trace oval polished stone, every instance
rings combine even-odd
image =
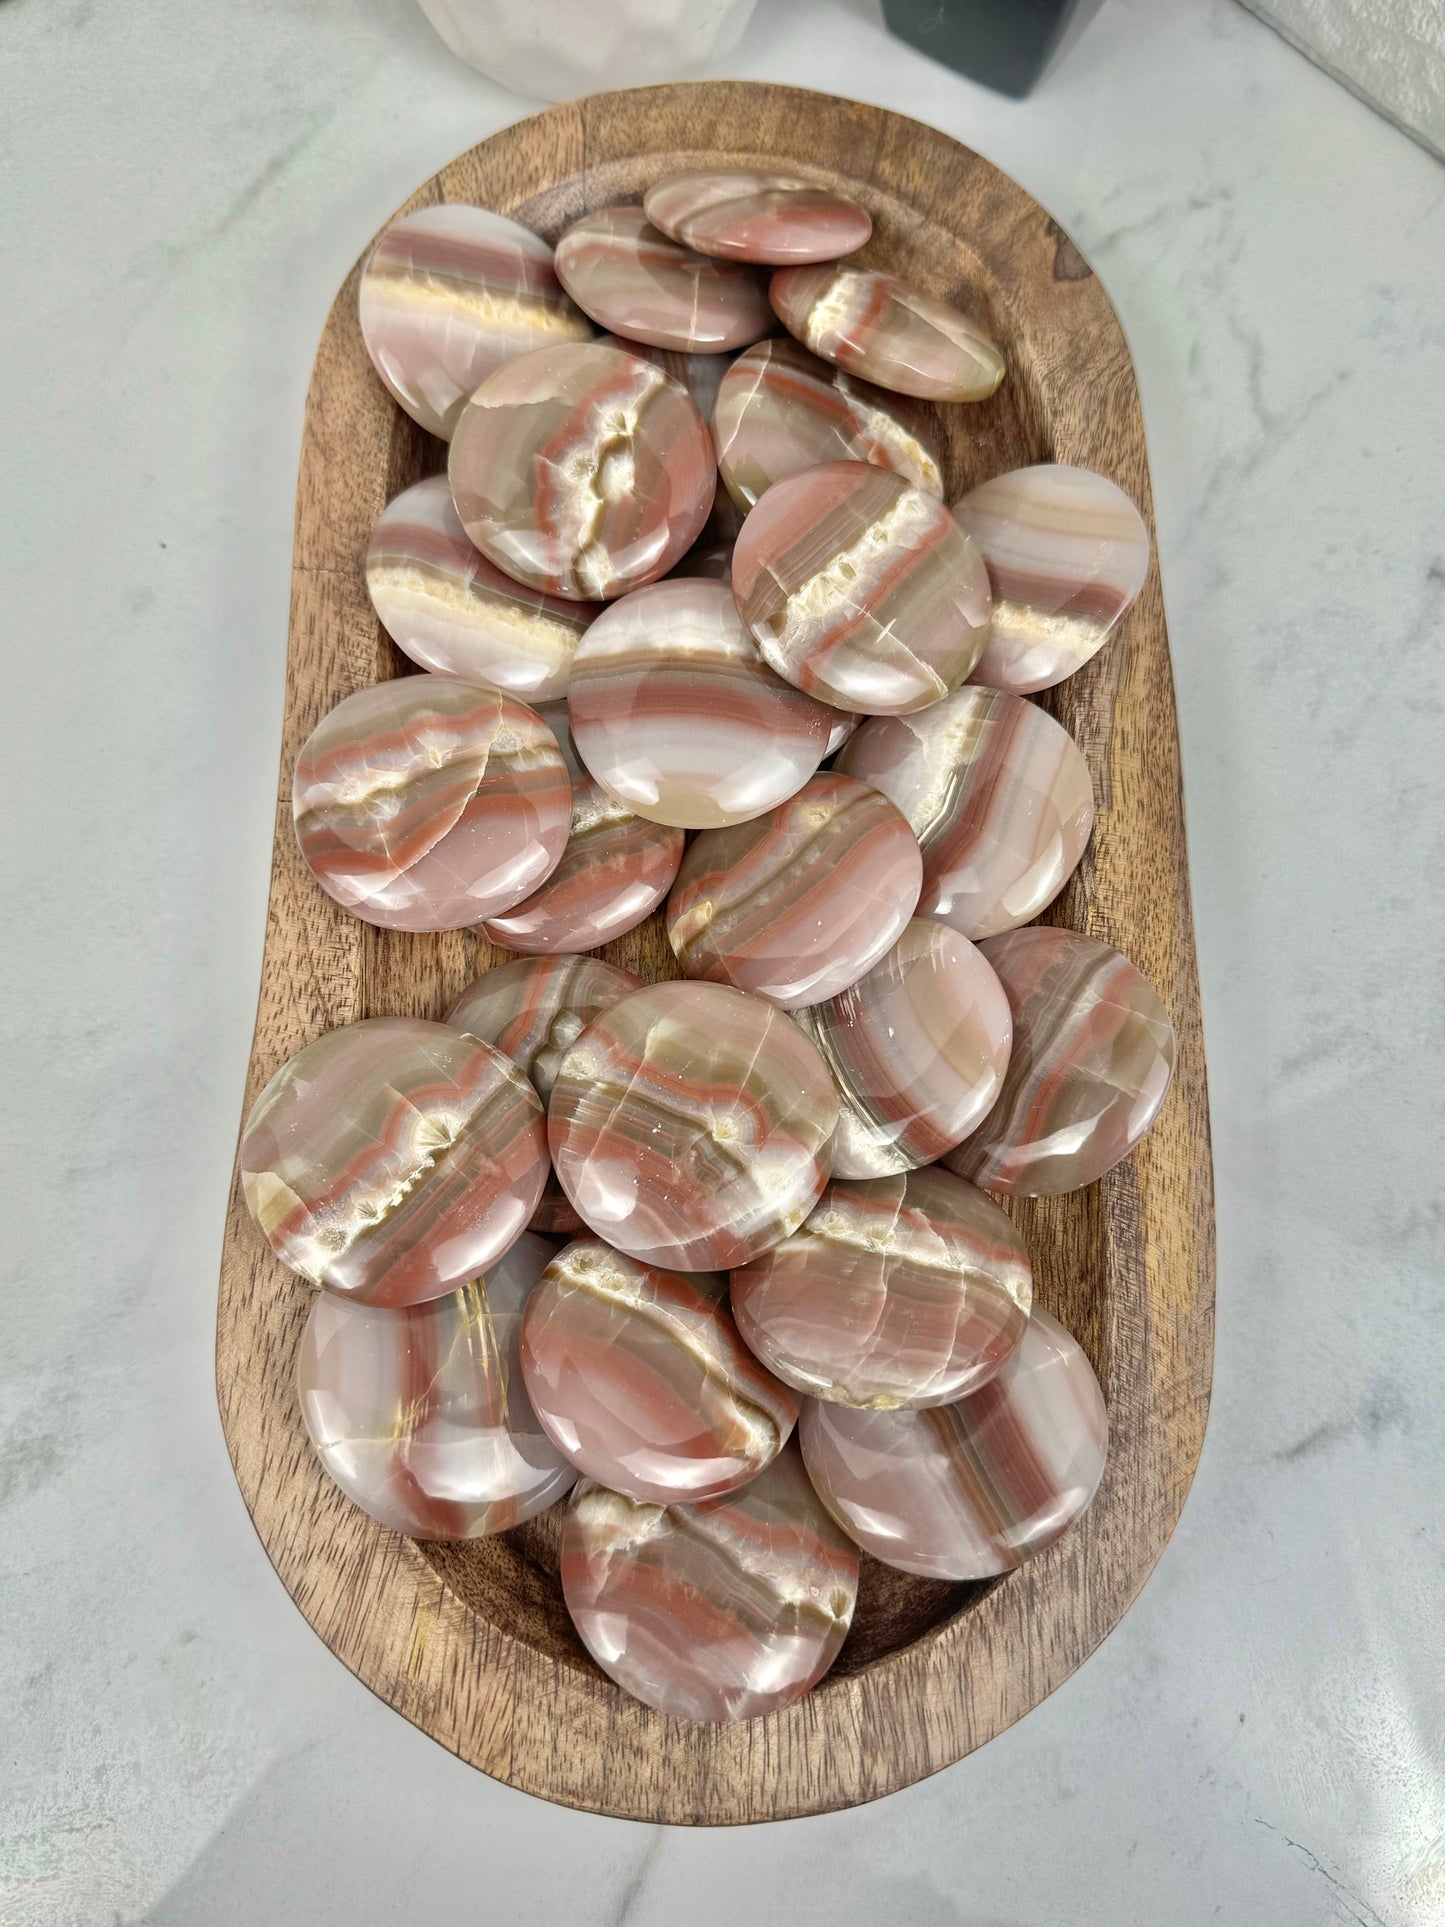
[[[872,218],[856,201],[838,191],[792,175],[741,169],[715,169],[676,174],[654,184],[643,199],[646,218],[664,235],[702,254],[735,260],[781,266],[830,261],[863,247],[872,233]]]
[[[991,936],[1033,920],[1057,896],[1085,853],[1094,819],[1093,786],[1084,756],[1062,726],[1034,704],[999,691],[969,686],[918,714],[866,721],[839,757],[837,766],[886,794],[910,822],[923,850],[924,881],[918,909],[974,939]]]
[[[519,1356],[521,1312],[527,1297],[555,1250],[546,1240],[524,1233],[484,1274],[443,1298],[398,1310],[362,1305],[321,1292],[312,1306],[298,1355],[297,1381],[303,1422],[327,1473],[353,1501],[386,1528],[422,1540],[463,1540],[508,1530],[543,1511],[570,1491],[578,1475],[546,1437],[527,1398]]]
[[[663,574],[689,549],[706,522],[717,484],[710,432],[688,394],[653,364],[618,348],[594,343],[542,350],[509,363],[475,391],[459,419],[450,452],[449,477],[456,509],[468,536],[500,570],[532,588],[579,601],[610,600]]]
[[[366,584],[379,619],[397,646],[424,670],[501,690],[532,705],[564,698],[577,642],[601,606],[544,595],[504,575],[472,545],[456,513],[446,475],[420,481],[390,502],[375,524],[366,555]]]
[[[739,610],[767,662],[782,678],[837,708],[869,714],[905,714],[936,702],[964,681],[978,660],[989,627],[989,587],[982,559],[940,501],[895,474],[868,463],[827,463],[775,484],[749,515],[735,545],[731,582]]]
[[[980,946],[1003,986],[1015,1020],[1013,1053],[1000,1097],[982,1127],[943,1159],[948,1168],[995,1193],[1022,1196],[1053,1196],[1093,1182],[1126,1156],[1152,1123],[1169,1085],[1176,1053],[1173,1026],[1155,989],[1127,958],[1100,940],[1063,929],[1030,927],[989,939]]]
[[[1097,653],[1141,592],[1149,568],[1150,537],[1138,509],[1115,483],[1089,470],[1046,463],[1014,471],[974,488],[952,511],[978,545],[988,569],[994,601],[992,630],[972,677],[978,683],[1023,694],[1051,687],[1075,672]]]
[[[747,1345],[785,1384],[821,1399],[873,1410],[944,1405],[983,1386],[1001,1367],[1023,1335],[1032,1300],[1032,1273],[1024,1243],[1007,1215],[980,1191],[946,1172],[932,1168],[858,1182],[833,1180],[804,1226],[771,1251],[731,1274],[733,1315]]]
[[[729,587],[713,581],[679,578],[643,589],[611,608],[592,626],[575,660],[567,704],[575,747],[594,778],[625,806],[652,821],[689,829],[733,824],[758,816],[801,789],[826,754],[833,713],[774,674],[743,626]]]
[[[708,1498],[748,1483],[776,1457],[796,1424],[797,1402],[742,1343],[728,1307],[726,1280],[716,1273],[685,1273],[638,1262],[595,1238],[581,1238],[553,1257],[526,1306],[521,1339],[522,1364],[532,1405],[552,1442],[582,1473],[634,1498],[662,1502]]]
[[[691,1506],[642,1504],[588,1481],[578,1487],[564,1517],[560,1563],[563,1595],[577,1632],[599,1666],[626,1691],[661,1713],[696,1721],[734,1721],[759,1717],[801,1698],[832,1665],[852,1620],[860,1572],[857,1551],[817,1500],[796,1446],[790,1443],[766,1471],[738,1492]]]
[[[914,289],[882,271],[830,264],[780,269],[772,278],[769,295],[774,309],[790,333],[821,358],[889,390],[922,399],[971,402],[992,395],[1003,379],[1006,364],[1000,348],[973,322],[949,304]]]
[[[540,1198],[548,1165],[542,1102],[518,1068],[489,1044],[440,1024],[409,1018],[373,1018],[326,1033],[298,1052],[265,1086],[245,1122],[239,1155],[242,1188],[250,1213],[283,1264],[317,1285],[369,1303],[397,1307],[437,1298],[474,1278],[504,1253],[524,1230]]]
[[[363,270],[359,295],[360,326],[367,352],[387,388],[409,415],[432,433],[449,439],[465,400],[490,373],[514,356],[560,341],[591,339],[592,328],[564,291],[555,273],[552,247],[528,229],[487,209],[447,204],[423,209],[399,219],[380,237]]]
[[[293,779],[293,812],[300,851],[317,882],[333,899],[367,922],[394,929],[430,931],[466,928],[522,900],[555,869],[567,844],[571,820],[571,784],[556,740],[536,712],[493,689],[433,676],[410,676],[366,688],[343,700],[315,729],[300,751]]]
[[[798,1022],[818,1046],[838,1085],[842,1108],[833,1147],[834,1178],[866,1178],[904,1171],[933,1161],[977,1127],[997,1099],[1010,1053],[1013,1025],[1007,999],[991,967],[971,942],[939,922],[919,918],[908,924],[895,947],[860,980],[827,1002],[795,1013]]]
[[[639,991],[599,1018],[564,1057],[550,1097],[548,1126],[553,1162],[564,1191],[587,1224],[607,1242],[648,1263],[684,1270],[731,1268],[771,1247],[804,1221],[827,1181],[839,1100],[817,1049],[788,1018],[761,1001],[713,984],[664,983]]]
[[[774,325],[765,276],[754,267],[711,258],[675,243],[651,225],[640,206],[615,206],[583,217],[560,239],[555,254],[557,275],[576,304],[602,326],[634,342],[688,353],[721,352],[746,346],[768,334]]]
[[[912,915],[921,885],[922,865],[916,840],[898,812],[877,792],[845,776],[825,772],[768,815],[728,829],[704,832],[692,841],[667,904],[667,936],[686,975],[734,985],[785,1009],[823,1002],[858,980],[894,945]]]
[[[799,1435],[810,1478],[833,1516],[860,1546],[888,1565],[936,1579],[973,1580],[1008,1572],[1055,1543],[1088,1507],[1102,1478],[1107,1450],[1107,1418],[1097,1379],[1082,1348],[1055,1318],[1035,1308],[1020,1341],[993,1378],[974,1394],[948,1405],[915,1411],[856,1411],[837,1404],[810,1402],[804,1406]]]

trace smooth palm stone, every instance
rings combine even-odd
[[[994,601],[992,633],[972,676],[978,683],[1023,694],[1051,687],[1079,669],[1102,647],[1142,590],[1149,564],[1150,537],[1139,510],[1115,483],[1089,470],[1064,465],[1044,464],[1013,471],[975,488],[954,506],[953,514],[978,545],[988,569]]]
[[[456,510],[468,536],[500,570],[535,589],[579,601],[610,600],[664,574],[688,549],[704,527],[716,488],[716,468],[709,430],[687,392],[653,364],[619,348],[593,343],[542,350],[507,364],[474,392],[458,422],[450,451],[449,478]]]
[[[1150,1126],[1167,1092],[1175,1057],[1175,1032],[1156,990],[1128,959],[1100,940],[1063,929],[1030,927],[986,940],[980,947],[1004,986],[1014,1018],[1014,1047],[1000,1097],[981,1128],[943,1159],[950,1169],[993,1192],[1022,1196],[1057,1195],[1093,1182],[1125,1157]]]
[[[643,1504],[588,1481],[578,1486],[565,1514],[560,1548],[563,1598],[582,1641],[603,1671],[628,1692],[663,1714],[698,1721],[734,1721],[759,1717],[792,1703],[812,1688],[833,1663],[851,1622],[860,1574],[857,1550],[831,1519],[811,1487],[796,1446],[790,1443],[766,1471],[738,1492],[699,1504]]]
[[[666,236],[705,255],[778,266],[834,260],[863,246],[872,233],[872,218],[856,201],[838,191],[786,174],[721,168],[671,176],[651,186],[644,199],[645,217]]]
[[[239,1156],[243,1195],[253,1218],[282,1262],[311,1282],[370,1304],[400,1306],[437,1298],[470,1281],[502,1255],[525,1229],[542,1193],[548,1161],[542,1103],[526,1078],[503,1054],[475,1037],[418,1018],[373,1018],[326,1033],[288,1060],[260,1093],[244,1125]]]
[[[343,700],[314,730],[300,752],[293,779],[293,812],[300,851],[317,882],[336,901],[365,921],[395,929],[431,931],[468,927],[522,900],[556,868],[567,843],[571,822],[571,785],[557,741],[535,711],[496,690],[435,676],[410,676],[369,687]]]
[[[945,922],[972,939],[988,937],[1029,922],[1051,903],[1075,870],[1089,841],[1094,817],[1092,782],[1083,754],[1061,725],[1031,702],[994,690],[968,686],[916,715],[867,720],[844,749],[836,765],[890,797],[909,821],[923,849],[924,877],[919,913]]]
[[[485,1273],[445,1297],[400,1310],[361,1305],[321,1292],[313,1304],[300,1346],[297,1379],[303,1422],[326,1471],[347,1496],[385,1527],[420,1540],[462,1540],[504,1531],[543,1511],[570,1491],[578,1475],[543,1433],[527,1398],[519,1355],[521,1312],[527,1297],[555,1250],[550,1243],[525,1233]]]
[[[834,716],[829,708],[787,684],[770,669],[743,625],[728,585],[711,580],[678,578],[643,589],[610,608],[591,628],[574,662],[568,702],[573,742],[592,776],[625,807],[653,821],[687,829],[726,825],[757,817],[802,788],[826,754]]]
[[[729,1312],[726,1279],[715,1273],[690,1274],[640,1263],[595,1238],[581,1238],[553,1257],[525,1308],[521,1352],[528,1391],[541,1424],[560,1452],[583,1473],[635,1498],[662,1502],[708,1498],[746,1484],[775,1458],[796,1424],[797,1402],[742,1343]]]
[[[848,777],[824,772],[766,816],[723,830],[705,832],[692,841],[667,904],[667,932],[674,952],[687,976],[732,984],[787,1010],[824,1001],[856,982],[894,945],[914,911],[923,870],[916,840],[898,812],[879,793]]]
[[[648,1263],[681,1270],[725,1269],[745,1262],[794,1231],[812,1209],[830,1174],[829,1146],[838,1117],[838,1097],[817,1049],[786,1016],[759,1000],[716,985],[665,982],[637,992],[597,1019],[564,1057],[552,1089],[548,1125],[553,1164],[565,1192],[585,1222],[607,1242]]]
[[[796,1390],[849,1406],[882,1409],[940,1406],[977,1390],[999,1370],[1024,1333],[1032,1297],[1032,1275],[1023,1241],[1004,1211],[973,1187],[934,1168],[858,1182],[834,1180],[799,1231],[731,1276],[734,1317],[749,1348],[782,1380]]]
[[[922,918],[910,922],[895,946],[860,980],[827,1002],[795,1013],[798,1022],[817,1044],[837,1083],[843,1106],[833,1148],[834,1177],[863,1178],[899,1172],[932,1162],[977,1127],[998,1097],[1010,1053],[1012,1021],[1007,999],[991,967],[973,944],[943,924]]]
[[[363,269],[359,297],[360,325],[367,352],[387,388],[410,416],[434,434],[449,439],[465,400],[490,373],[514,356],[560,341],[590,339],[593,331],[556,276],[551,246],[529,230],[487,209],[458,205],[425,208],[396,221],[379,239]]]
[[[705,422],[711,423],[721,383],[736,358],[732,352],[714,353],[687,352],[653,345],[609,332],[600,338],[603,342],[648,361],[662,370],[684,387],[698,408]]]
[[[865,462],[826,463],[776,483],[749,515],[735,545],[731,582],[739,610],[768,664],[789,682],[839,709],[872,714],[908,713],[938,701],[967,678],[983,647],[989,624],[989,583],[982,558],[939,500],[889,471]]]
[[[916,290],[886,273],[838,264],[779,269],[769,284],[772,306],[789,331],[817,356],[892,391],[931,401],[974,401],[990,396],[1002,382],[1006,367],[1002,351],[977,325],[951,305]]]
[[[634,342],[687,353],[720,352],[742,348],[769,333],[774,325],[765,275],[752,266],[714,259],[675,243],[651,225],[641,207],[618,205],[583,217],[559,241],[556,252],[556,273],[576,304],[602,326]]]

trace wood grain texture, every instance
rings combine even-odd
[[[718,1729],[665,1719],[623,1695],[598,1672],[571,1631],[556,1582],[556,1521],[551,1515],[492,1541],[424,1548],[376,1527],[326,1479],[303,1433],[292,1382],[309,1291],[274,1260],[233,1193],[220,1282],[217,1375],[222,1421],[245,1502],[280,1577],[324,1642],[376,1693],[462,1758],[515,1786],[567,1804],[649,1821],[716,1824],[783,1818],[866,1802],[952,1763],[1040,1703],[1115,1626],[1153,1567],[1179,1515],[1202,1443],[1212,1358],[1213,1210],[1207,1108],[1171,672],[1159,576],[1156,568],[1118,636],[1079,674],[1043,699],[1080,742],[1093,775],[1099,808],[1091,849],[1049,918],[1120,946],[1156,984],[1178,1027],[1178,1072],[1155,1129],[1126,1163],[1085,1192],[1010,1205],[1033,1254],[1037,1297],[1079,1336],[1099,1372],[1112,1426],[1109,1464],[1095,1506],[1058,1546],[1004,1580],[966,1587],[913,1579],[866,1561],[856,1622],[837,1667],[810,1698],[769,1718]],[[990,402],[940,411],[950,501],[975,482],[1025,462],[1068,460],[1112,475],[1152,519],[1144,437],[1130,355],[1108,300],[1072,243],[1020,188],[968,150],[918,123],[856,103],[782,87],[708,82],[618,93],[558,107],[488,140],[449,166],[406,204],[471,200],[515,217],[552,238],[584,211],[640,197],[654,179],[693,165],[777,166],[843,187],[870,209],[876,232],[863,256],[974,312],[1007,348],[1009,377]],[[308,878],[291,833],[290,774],[299,746],[322,714],[350,691],[410,669],[379,630],[365,591],[361,560],[373,517],[400,488],[443,466],[443,451],[398,411],[371,372],[356,323],[357,264],[327,319],[309,394],[300,465],[285,723],[267,936],[246,1106],[278,1066],[322,1030],[372,1014],[440,1016],[462,984],[501,955],[466,935],[410,936],[373,929],[346,916]],[[649,978],[677,974],[657,918],[600,954]]]

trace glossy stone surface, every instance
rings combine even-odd
[[[1107,1417],[1093,1368],[1073,1337],[1051,1315],[1035,1308],[1019,1343],[988,1384],[959,1402],[924,1410],[856,1411],[835,1403],[810,1402],[804,1406],[799,1435],[810,1478],[826,1506],[856,1542],[886,1564],[936,1579],[977,1580],[1012,1570],[1056,1542],[1088,1507],[1102,1478],[1107,1448]]]
[[[651,186],[644,199],[645,217],[668,238],[706,255],[741,261],[783,266],[829,261],[863,247],[873,231],[871,217],[856,201],[836,190],[805,181],[795,175],[739,169],[715,169],[673,175]]]
[[[815,1397],[859,1408],[920,1408],[946,1404],[983,1386],[1001,1367],[1023,1335],[1032,1299],[1032,1272],[1022,1239],[1005,1213],[981,1192],[945,1171],[931,1168],[858,1182],[834,1179],[801,1229],[750,1265],[732,1271],[731,1299],[738,1326],[749,1348],[786,1384]]]
[[[987,574],[980,555],[939,500],[889,471],[867,463],[843,462],[820,465],[775,484],[750,513],[735,545],[731,584],[741,615],[768,663],[786,680],[837,708],[869,714],[905,714],[936,702],[965,680],[977,661],[987,634],[990,604]]]
[[[721,382],[737,357],[731,352],[688,352],[661,347],[628,338],[622,334],[608,333],[600,338],[603,342],[648,361],[670,376],[687,390],[706,423],[711,424]]]
[[[554,735],[532,709],[495,690],[435,676],[409,676],[370,687],[343,700],[315,729],[300,751],[293,779],[293,812],[300,851],[317,882],[336,901],[365,921],[395,929],[419,931],[465,928],[521,901],[557,867],[571,831],[571,787]]]
[[[399,1307],[440,1297],[475,1278],[504,1253],[524,1230],[541,1195],[548,1164],[542,1102],[518,1068],[489,1044],[445,1026],[410,1017],[373,1018],[323,1034],[287,1061],[258,1096],[243,1129],[239,1157],[242,1188],[251,1215],[282,1262],[311,1282],[367,1303]]]
[[[972,675],[975,682],[1023,694],[1054,686],[1084,665],[1106,642],[1143,587],[1149,566],[1150,536],[1138,509],[1115,483],[1089,470],[1049,463],[1013,471],[975,488],[954,506],[954,516],[976,541],[988,568],[995,603],[990,639]]]
[[[485,1273],[458,1290],[425,1304],[395,1310],[359,1304],[322,1292],[314,1301],[298,1352],[297,1383],[303,1422],[328,1474],[355,1503],[392,1531],[427,1540],[461,1540],[507,1530],[545,1510],[572,1489],[577,1473],[545,1436],[527,1398],[519,1356],[521,1309],[555,1248],[526,1232]]]
[[[994,1193],[1024,1196],[1056,1195],[1093,1182],[1126,1156],[1152,1122],[1167,1091],[1176,1054],[1173,1027],[1156,990],[1127,958],[1097,939],[1059,928],[1029,927],[987,940],[980,947],[1001,981],[1013,1013],[1015,1042],[1002,1093],[982,1127],[943,1159],[949,1168]]]
[[[531,705],[564,698],[577,642],[601,606],[544,595],[503,574],[472,545],[456,513],[446,475],[430,477],[403,492],[385,508],[373,528],[366,556],[366,584],[379,619],[398,647],[424,670],[501,690]]]
[[[914,289],[886,273],[838,264],[779,269],[769,285],[772,306],[791,334],[819,357],[889,390],[923,399],[967,402],[985,398],[998,388],[1006,371],[1003,353],[981,328],[949,304]]]
[[[1075,870],[1089,841],[1094,815],[1092,781],[1083,755],[1064,728],[1036,705],[992,689],[967,687],[914,716],[876,718],[865,722],[840,755],[837,766],[885,793],[908,819],[923,849],[924,877],[919,914],[943,920],[971,939],[991,936],[1029,922],[1051,903]]]
[[[825,755],[833,718],[827,707],[796,690],[771,671],[744,627],[728,585],[708,580],[679,578],[645,588],[616,605],[592,626],[574,662],[568,705],[574,745],[593,777],[626,807],[653,821],[691,829],[730,824],[758,816],[802,787]]]
[[[582,1641],[601,1668],[625,1690],[661,1713],[698,1721],[734,1721],[762,1716],[798,1699],[817,1683],[835,1659],[854,1614],[859,1573],[857,1551],[827,1513],[811,1487],[796,1446],[790,1443],[761,1476],[734,1494],[692,1505],[655,1507],[587,1482],[578,1487],[565,1515],[560,1551],[563,1597]]]
[[[359,296],[360,325],[368,354],[388,389],[410,416],[435,435],[448,439],[467,396],[494,370],[517,355],[560,341],[590,339],[593,329],[565,293],[554,270],[552,248],[530,230],[485,208],[446,204],[419,210],[394,223],[379,239],[363,270]]]
[[[717,483],[710,432],[687,393],[652,363],[618,348],[593,342],[544,350],[507,364],[475,392],[458,421],[448,463],[455,507],[469,537],[500,570],[535,589],[579,601],[610,600],[665,573],[692,546],[707,518]]]
[[[839,711],[832,711],[833,721],[828,740],[827,757],[832,757],[849,741],[865,719],[858,714]]]
[[[697,836],[685,856],[667,906],[667,935],[686,975],[745,989],[785,1010],[822,1002],[857,981],[893,946],[914,912],[923,869],[916,841],[899,813],[879,793],[848,777],[826,772],[811,779],[795,797],[759,819]]]
[[[704,1499],[745,1485],[775,1458],[797,1422],[797,1400],[755,1358],[739,1337],[728,1306],[727,1280],[716,1273],[684,1273],[637,1262],[595,1238],[580,1238],[554,1257],[525,1308],[520,1352],[530,1398],[546,1433],[564,1456],[584,1474],[639,1500]]]
[[[646,1262],[680,1270],[725,1269],[745,1262],[795,1230],[812,1208],[830,1175],[829,1146],[839,1110],[830,1075],[816,1049],[789,1019],[761,1001],[717,985],[666,982],[633,994],[595,1021],[562,1060],[549,1104],[549,1135],[554,1168],[568,1197],[588,1225],[609,1243]]]
[[[910,922],[894,947],[857,982],[827,1002],[796,1012],[796,1019],[818,1046],[835,1079],[843,1105],[833,1147],[834,1177],[855,1179],[900,1172],[932,1162],[977,1127],[998,1097],[1011,1049],[1012,1021],[1007,999],[991,967],[973,944],[943,924],[922,918]]]
[[[689,353],[722,352],[747,346],[770,332],[774,324],[764,274],[754,267],[715,259],[674,243],[650,224],[641,207],[617,206],[582,217],[559,241],[556,252],[556,273],[577,305],[602,326],[638,343]]]

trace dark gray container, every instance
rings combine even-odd
[[[893,35],[961,74],[1009,96],[1022,97],[1029,93],[1050,63],[1074,40],[1097,10],[1102,0],[883,0],[884,19]]]

